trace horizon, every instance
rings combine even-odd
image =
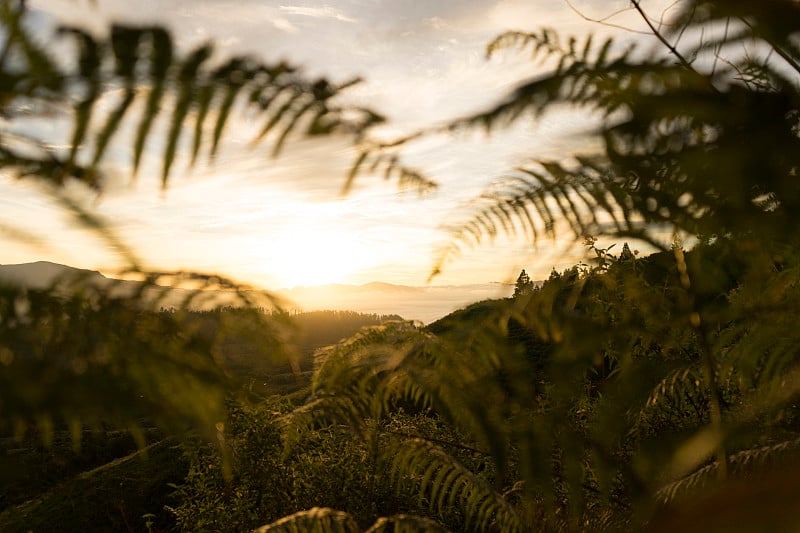
[[[341,283],[337,282],[313,285],[303,285],[287,286],[271,289],[254,285],[252,288],[257,290],[278,291],[331,286],[364,287],[376,284],[410,288],[441,288],[476,285],[488,285],[513,286],[515,283],[504,281],[489,281],[458,284],[437,284],[409,285],[385,282],[378,279],[361,283]],[[40,259],[27,262],[19,263],[0,263],[0,267],[9,266],[27,266],[42,263],[79,270],[88,270],[102,275],[105,277],[121,281],[125,281],[125,277],[117,277],[123,272],[98,268],[88,268],[78,267],[45,259]],[[544,278],[531,280],[535,282],[542,282]]]
[[[375,281],[363,284],[330,284],[285,288],[269,290],[252,287],[256,291],[264,290],[287,300],[285,309],[306,312],[333,310],[385,315],[396,314],[407,320],[416,320],[427,324],[476,302],[510,296],[514,285],[495,282],[479,284],[410,286]],[[45,260],[26,263],[0,264],[0,280],[8,274],[4,267],[17,267],[21,269],[43,264],[50,267],[47,273],[56,276],[42,281],[44,285],[55,282],[58,275],[55,270],[70,269],[59,275],[68,275],[69,270],[83,270],[72,266]],[[97,270],[88,270],[109,279],[128,281],[123,277],[116,278],[110,273]],[[13,280],[29,286],[37,285],[33,279],[26,277]],[[39,271],[36,275],[43,276],[43,272]],[[386,298],[387,292],[392,298]]]

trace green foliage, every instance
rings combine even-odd
[[[571,269],[551,278],[527,297],[481,306],[480,311],[435,323],[427,333],[400,323],[366,331],[329,351],[318,370],[311,399],[293,413],[286,434],[292,442],[317,427],[348,425],[368,446],[376,437],[377,420],[394,417],[398,405],[433,409],[453,432],[465,435],[483,461],[471,464],[453,455],[453,448],[432,440],[408,438],[379,447],[390,460],[395,484],[405,476],[422,480],[416,488],[438,514],[454,508],[464,512],[463,530],[499,529],[503,531],[564,528],[631,529],[666,500],[664,495],[695,494],[714,486],[719,463],[706,461],[720,443],[713,435],[711,390],[703,366],[701,333],[689,324],[681,276],[668,268],[675,260],[672,252],[631,260],[607,262],[614,257],[603,250],[604,268]],[[730,367],[720,357],[714,376],[728,433],[724,445],[740,451],[727,455],[729,475],[736,478],[791,459],[797,432],[792,407],[782,407],[796,393],[789,393],[779,402],[762,402],[758,414],[752,413],[751,371],[761,375],[765,368]],[[731,303],[714,301],[739,291],[719,277],[716,268],[735,272],[740,258],[724,259],[727,243],[701,246],[684,255],[688,276],[698,281],[697,300],[708,299],[706,320],[731,313]],[[516,325],[527,337],[526,342],[498,337],[504,323]],[[730,353],[728,341],[715,334],[707,337],[715,353]],[[705,281],[701,273],[710,271],[711,279]]]
[[[360,531],[356,523],[347,513],[327,508],[320,508],[316,507],[306,511],[302,511],[283,518],[269,525],[257,529],[258,532],[275,532],[298,533],[305,531],[310,531],[322,533],[327,532],[353,533]]]
[[[137,429],[144,418],[179,431],[193,426],[213,435],[215,425],[223,421],[222,400],[231,383],[217,355],[216,344],[232,332],[241,334],[241,328],[260,329],[274,340],[280,333],[279,324],[254,308],[259,295],[243,292],[237,301],[245,307],[233,319],[210,331],[187,310],[157,311],[168,290],[157,283],[163,276],[154,276],[143,283],[111,282],[107,287],[83,283],[62,284],[46,290],[3,287],[0,293],[0,383],[0,429],[18,437],[35,428],[45,442],[50,442],[56,427],[69,428],[79,447],[83,426],[96,426],[106,422]],[[212,287],[224,286],[227,282],[220,278],[209,279],[184,276],[184,280]],[[205,298],[203,291],[188,291],[183,299],[183,309]]]
[[[598,45],[589,37],[580,46],[573,37],[564,43],[552,29],[530,34],[515,32],[504,34],[489,46],[490,53],[519,44],[558,62],[551,72],[523,83],[499,105],[448,125],[452,129],[484,127],[490,130],[532,117],[540,117],[550,108],[564,104],[587,108],[604,118],[597,135],[603,144],[602,154],[577,154],[560,161],[537,160],[482,195],[477,213],[454,228],[452,243],[442,250],[437,270],[463,246],[500,233],[521,234],[535,242],[542,235],[555,236],[556,222],[563,223],[576,238],[595,234],[628,235],[653,241],[652,230],[664,224],[690,234],[755,236],[763,243],[795,244],[797,195],[791,178],[798,163],[797,106],[797,65],[792,38],[798,28],[782,22],[779,41],[768,27],[777,20],[767,13],[798,10],[794,2],[776,0],[763,9],[724,2],[686,2],[666,36],[680,40],[685,32],[701,35],[677,54],[678,62],[656,56],[641,57],[634,46],[622,50],[610,40]],[[741,45],[746,41],[765,46],[764,55],[749,55]],[[704,38],[701,32],[716,24],[726,24],[725,34]],[[722,54],[708,68],[706,59],[712,53]],[[691,65],[685,58],[700,58]]]
[[[397,515],[378,519],[372,526],[365,530],[360,529],[346,513],[326,508],[313,508],[307,511],[302,511],[283,518],[271,524],[257,529],[258,533],[277,532],[299,533],[304,532],[317,532],[324,533],[329,531],[347,533],[375,533],[392,531],[398,533],[406,532],[411,533],[420,531],[447,532],[433,520],[410,515]]]
[[[482,459],[490,456],[507,455],[507,428],[493,427],[493,409],[505,405],[507,382],[502,378],[500,355],[504,344],[495,337],[491,327],[456,331],[454,340],[437,338],[406,323],[396,323],[366,330],[344,343],[332,348],[321,361],[308,404],[292,412],[287,436],[302,435],[321,425],[345,423],[390,462],[393,478],[398,485],[407,475],[419,481],[414,486],[440,516],[445,516],[450,508],[459,509],[465,518],[461,528],[484,529],[493,522],[504,530],[522,530],[515,513],[492,485],[503,486],[502,478],[506,463],[489,463],[485,476],[475,475],[462,459],[448,451],[454,442],[464,442],[451,436],[444,441],[407,434],[397,435],[398,440],[376,445],[381,433],[380,420],[390,417],[402,406],[415,409],[434,409],[448,423],[479,439],[471,446],[458,445],[454,449],[476,454]],[[459,360],[469,359],[474,364],[467,368]],[[488,463],[481,461],[474,466],[486,468]],[[472,393],[473,388],[482,391],[479,398]],[[452,379],[440,380],[445,372]],[[457,345],[460,352],[451,351]]]
[[[385,322],[403,320],[399,315],[383,315],[345,311],[312,311],[296,314],[292,318],[298,329],[297,345],[303,354],[312,354],[319,348],[335,344],[354,335],[363,327],[379,325]]]
[[[632,530],[661,522],[687,524],[681,513],[726,525],[725,498],[738,499],[739,479],[756,474],[766,493],[751,498],[783,501],[795,492],[772,468],[795,472],[797,369],[795,292],[799,275],[796,248],[799,90],[797,3],[781,0],[756,7],[744,2],[684,2],[665,35],[651,29],[672,56],[643,55],[636,45],[622,49],[613,41],[562,39],[553,31],[504,34],[489,46],[490,54],[517,45],[556,65],[549,72],[523,83],[500,104],[449,124],[443,129],[502,128],[565,104],[597,113],[602,152],[534,162],[482,195],[468,220],[454,224],[452,241],[441,253],[433,274],[463,248],[501,234],[522,235],[534,244],[542,237],[594,235],[645,241],[659,253],[638,258],[626,244],[619,256],[587,239],[592,261],[553,275],[542,287],[503,305],[481,307],[481,313],[435,324],[430,331],[373,332],[334,350],[317,375],[313,397],[294,415],[302,430],[327,421],[350,426],[369,443],[371,421],[390,414],[402,400],[431,409],[487,452],[495,470],[496,497],[479,497],[448,454],[417,449],[409,442],[392,465],[398,473],[426,478],[420,490],[467,511],[474,528],[557,530]],[[422,132],[381,148],[397,148],[429,133]],[[687,253],[680,237],[699,240]],[[743,43],[757,43],[758,52],[750,52]],[[700,512],[686,503],[698,497]],[[501,521],[503,507],[514,522]]]
[[[188,443],[186,453],[190,463],[189,473],[176,492],[176,498],[179,504],[173,509],[178,526],[185,530],[248,530],[288,508],[290,495],[286,489],[286,472],[281,463],[280,438],[271,420],[274,416],[267,410],[238,409],[230,413],[224,442],[211,445],[201,441],[192,446]],[[220,444],[232,458],[232,464],[226,467],[219,452]]]
[[[321,426],[304,433],[301,440],[285,448],[284,416],[293,408],[286,400],[274,398],[257,405],[229,404],[230,414],[224,440],[213,444],[201,441],[186,445],[186,453],[191,465],[187,476],[174,495],[177,504],[172,509],[181,530],[214,530],[247,531],[265,523],[276,522],[269,526],[279,531],[291,527],[308,528],[315,520],[326,525],[318,527],[348,526],[350,531],[361,531],[360,527],[375,523],[372,527],[387,528],[393,523],[425,524],[434,522],[425,516],[435,511],[433,502],[419,497],[418,479],[407,477],[394,479],[389,450],[399,450],[403,438],[432,439],[451,438],[450,430],[427,416],[397,413],[395,417],[373,426],[376,441],[366,444],[341,428]],[[347,513],[327,511],[301,513],[282,519],[288,509],[335,508],[347,509]],[[444,509],[443,514],[454,530],[461,530],[463,516]],[[230,458],[231,472],[226,478],[223,454]]]

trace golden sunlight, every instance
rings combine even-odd
[[[281,286],[287,287],[319,285],[352,281],[352,276],[376,260],[370,255],[365,245],[359,243],[352,231],[330,225],[330,221],[320,220],[301,220],[290,222],[271,239],[268,248],[263,256],[263,272]]]

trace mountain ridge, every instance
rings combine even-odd
[[[286,308],[290,310],[306,311],[323,310],[347,310],[365,313],[394,314],[428,323],[476,301],[510,296],[513,291],[513,284],[496,283],[430,286],[409,286],[376,281],[359,285],[345,284],[334,284],[263,290],[286,300]],[[0,281],[13,282],[32,289],[44,289],[62,281],[66,283],[87,283],[100,288],[112,287],[122,295],[139,287],[141,282],[108,277],[96,270],[82,269],[48,261],[38,261],[30,263],[0,264]],[[179,305],[189,293],[187,289],[163,286],[169,292],[168,297],[159,300],[160,304],[166,307]],[[203,299],[205,307],[229,303],[231,292],[216,291],[213,298]],[[155,292],[163,294],[160,288],[152,288]],[[259,289],[252,289],[256,294]]]
[[[60,281],[77,281],[80,277],[107,280],[111,283],[112,279],[108,278],[96,270],[83,269],[49,261],[42,260],[28,263],[0,264],[0,280],[19,283],[28,288],[46,288]]]

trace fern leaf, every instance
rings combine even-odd
[[[777,467],[787,464],[793,464],[800,456],[800,438],[748,450],[744,450],[731,455],[730,460],[731,474],[737,478],[753,478],[758,475],[763,475],[770,471],[770,466]],[[718,464],[714,462],[676,481],[670,483],[659,489],[656,494],[656,499],[661,503],[667,503],[673,500],[684,498],[690,495],[699,493],[705,488],[709,488],[715,481]]]
[[[248,72],[247,63],[243,58],[234,58],[216,72],[217,79],[224,80],[224,92],[221,102],[218,107],[216,122],[213,131],[210,153],[211,159],[216,155],[220,140],[235,100],[240,91],[244,86],[250,73]]]
[[[190,167],[195,164],[201,148],[203,137],[203,133],[206,119],[211,108],[211,104],[214,97],[214,87],[210,85],[206,84],[196,88],[197,92],[197,106],[191,155],[190,162]]]
[[[351,516],[344,512],[326,508],[316,507],[305,511],[301,511],[278,520],[270,524],[254,530],[254,533],[359,533],[362,531]]]
[[[295,128],[303,116],[320,104],[314,100],[309,100],[298,107],[289,118],[287,123],[283,129],[277,136],[273,145],[272,156],[277,158],[288,136]]]
[[[0,90],[5,93],[7,98],[22,94],[28,96],[34,96],[38,89],[46,89],[50,91],[57,91],[62,88],[65,80],[54,61],[44,48],[36,44],[22,24],[23,15],[25,11],[23,5],[14,10],[11,2],[1,2],[0,7],[0,21],[8,28],[7,41],[5,45],[6,51],[15,50],[19,52],[24,63],[24,75],[12,76],[13,84],[4,85]],[[2,69],[5,75],[7,65],[1,64]]]
[[[410,515],[401,514],[388,517],[383,517],[378,519],[365,533],[387,533],[391,532],[398,533],[415,533],[421,531],[440,533],[446,533],[449,531],[434,520],[428,518]]]
[[[71,147],[67,166],[73,167],[78,151],[86,136],[88,127],[92,114],[92,110],[100,91],[100,75],[99,71],[102,53],[98,43],[88,34],[78,29],[65,30],[72,34],[79,42],[80,53],[79,66],[80,76],[86,80],[86,96],[76,107],[76,117],[71,142]]]
[[[285,96],[285,100],[276,110],[271,110],[272,115],[254,140],[255,143],[261,140],[284,118],[286,114],[295,104],[298,100],[302,99],[303,94],[296,91],[292,91],[289,95]]]
[[[439,250],[433,270],[438,270],[454,257],[461,245],[469,245],[470,240],[476,243],[484,236],[491,240],[499,234],[496,220],[505,236],[513,236],[516,227],[524,228],[525,235],[535,245],[541,234],[555,237],[557,221],[564,220],[575,238],[601,231],[599,216],[603,215],[618,225],[619,231],[634,231],[637,225],[635,214],[631,214],[625,203],[631,197],[614,180],[603,175],[604,169],[598,166],[587,167],[585,163],[576,171],[570,170],[559,164],[547,161],[540,161],[542,170],[523,168],[519,169],[521,176],[513,176],[495,185],[475,201],[464,207],[473,214],[465,221],[451,224],[450,242]],[[618,213],[627,213],[625,223],[619,226]],[[513,214],[515,221],[507,219],[505,213]],[[607,196],[608,191],[614,191],[611,202]]]
[[[150,64],[150,78],[152,82],[137,132],[135,137],[133,153],[133,169],[135,175],[140,165],[146,141],[156,117],[160,110],[160,105],[166,86],[166,79],[168,71],[171,65],[173,52],[172,47],[172,42],[169,36],[164,30],[154,29],[146,35],[150,41],[151,52],[149,60]]]
[[[115,74],[121,78],[124,89],[124,93],[118,105],[109,115],[105,125],[98,133],[95,143],[95,154],[92,160],[92,167],[97,166],[104,154],[111,139],[118,130],[123,118],[133,102],[136,94],[135,66],[143,31],[117,26],[113,26],[111,33],[111,42],[115,63]]]
[[[169,130],[163,158],[162,185],[165,186],[176,154],[178,138],[191,105],[194,100],[193,87],[198,71],[203,63],[211,56],[212,50],[210,46],[205,46],[197,49],[187,57],[179,72],[178,77],[179,86],[176,104],[172,116],[172,123]]]
[[[441,513],[451,504],[463,506],[465,514],[470,520],[474,520],[476,524],[468,524],[480,530],[495,528],[505,531],[520,531],[524,529],[513,507],[484,480],[470,471],[434,444],[420,439],[410,439],[402,442],[393,447],[392,454],[393,474],[399,483],[399,476],[418,473],[422,490],[429,495],[430,505]]]

